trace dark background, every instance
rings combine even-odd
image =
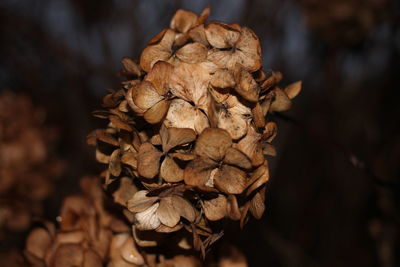
[[[46,218],[54,220],[63,197],[78,190],[78,179],[84,175],[98,173],[102,168],[94,161],[94,150],[85,144],[85,136],[94,128],[104,126],[104,122],[92,117],[91,112],[100,107],[101,99],[108,89],[118,87],[121,79],[117,74],[121,67],[120,60],[125,56],[137,58],[149,39],[168,25],[173,13],[180,8],[189,9],[197,13],[210,4],[212,8],[210,20],[239,23],[251,27],[261,39],[263,51],[264,68],[278,70],[284,73],[283,85],[303,79],[303,92],[295,99],[293,108],[287,113],[273,115],[279,126],[279,133],[275,142],[279,156],[271,160],[271,179],[267,188],[267,212],[260,221],[252,220],[239,235],[229,237],[245,254],[251,266],[400,266],[400,107],[399,103],[400,77],[400,2],[385,0],[335,0],[327,1],[305,0],[225,0],[221,1],[101,0],[0,0],[0,90],[9,89],[29,95],[35,103],[46,110],[48,124],[56,126],[62,132],[57,154],[68,163],[67,171],[58,183],[57,193],[46,202]]]

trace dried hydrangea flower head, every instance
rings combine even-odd
[[[207,248],[223,235],[223,221],[228,220],[239,221],[243,227],[250,215],[260,219],[265,209],[265,185],[269,178],[268,163],[266,156],[273,156],[276,152],[271,143],[277,132],[277,125],[266,117],[269,112],[289,110],[293,98],[300,92],[301,82],[295,82],[282,90],[277,84],[282,78],[280,72],[263,71],[259,39],[251,29],[237,24],[227,24],[219,22],[206,22],[210,10],[206,9],[198,16],[190,11],[178,10],[172,18],[170,27],[157,34],[143,51],[138,63],[128,57],[122,60],[125,69],[121,72],[127,77],[121,88],[105,96],[103,100],[104,110],[94,112],[96,116],[108,120],[108,128],[95,130],[88,137],[88,143],[96,146],[96,156],[98,161],[109,166],[103,173],[105,185],[114,188],[113,194],[115,201],[125,207],[124,213],[133,224],[133,236],[140,247],[167,247],[171,251],[171,246],[184,250],[200,250],[204,255]]]
[[[62,161],[54,157],[53,153],[57,135],[54,128],[51,128],[44,125],[44,111],[34,107],[28,97],[23,95],[16,95],[9,91],[3,91],[0,95],[0,237],[9,231],[21,231],[26,230],[29,226],[33,216],[40,216],[43,210],[42,201],[51,194],[55,180],[60,176],[64,165]]]
[[[96,176],[95,178],[85,178],[81,180],[81,184],[84,194],[70,196],[64,199],[58,219],[60,228],[56,229],[55,225],[49,222],[43,223],[43,227],[37,228],[32,231],[27,238],[25,252],[26,257],[33,266],[52,266],[56,267],[67,266],[91,266],[89,267],[104,266],[105,262],[110,267],[122,266],[126,267],[133,266],[138,266],[144,264],[144,259],[137,249],[128,225],[106,211],[105,206],[104,194],[99,180]]]

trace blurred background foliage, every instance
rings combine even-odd
[[[78,190],[78,179],[84,175],[98,173],[102,168],[95,162],[93,150],[85,144],[85,137],[91,130],[101,125],[101,121],[92,117],[91,112],[98,108],[107,89],[117,88],[121,79],[118,74],[123,56],[138,58],[147,41],[167,25],[174,12],[181,7],[198,13],[208,5],[212,7],[210,20],[241,23],[252,28],[262,41],[264,67],[282,71],[286,83],[303,79],[303,90],[290,111],[274,117],[280,128],[276,142],[278,157],[271,159],[272,177],[267,187],[267,212],[260,221],[252,220],[239,235],[226,235],[246,254],[250,266],[375,266],[392,267],[400,265],[400,109],[398,102],[400,77],[400,2],[392,0],[223,0],[219,1],[161,0],[1,0],[0,8],[0,88],[28,95],[34,103],[46,111],[48,124],[58,128],[60,133],[57,154],[68,164],[63,177],[57,181],[56,192],[46,202],[45,217],[54,221],[63,197]],[[23,247],[24,235],[9,241],[2,241],[1,248],[4,252],[13,244]]]

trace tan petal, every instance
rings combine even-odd
[[[243,229],[243,228],[246,223],[248,219],[248,212],[251,204],[250,202],[246,202],[241,208],[240,226],[241,229]]]
[[[228,132],[222,129],[214,128],[207,128],[201,134],[196,141],[195,152],[198,155],[202,157],[207,157],[212,159],[218,161],[222,160],[228,148],[232,146],[232,140]]]
[[[218,69],[212,76],[211,80],[210,82],[212,86],[221,88],[234,87],[236,83],[233,76],[231,72],[225,69]]]
[[[302,85],[302,81],[298,81],[296,82],[291,84],[287,86],[284,90],[284,91],[290,99],[292,99],[294,98],[300,93]]]
[[[131,132],[132,132],[134,128],[128,123],[127,122],[122,120],[117,116],[112,116],[112,115],[107,118],[110,120],[112,127],[125,130]]]
[[[179,212],[180,216],[186,219],[190,222],[194,222],[196,218],[196,212],[194,208],[190,202],[183,198],[175,195],[174,194],[171,198],[173,207]]]
[[[214,184],[217,189],[225,193],[230,194],[239,194],[243,192],[246,187],[247,181],[246,177],[246,173],[239,169],[228,165],[223,165],[215,175],[214,180]]]
[[[141,74],[140,66],[134,62],[134,60],[130,58],[126,57],[122,59],[122,63],[124,67],[129,75],[133,75],[137,77],[139,77]]]
[[[241,58],[235,53],[231,51],[226,51],[224,50],[222,51],[218,49],[210,49],[208,52],[207,59],[217,65],[217,66],[221,68],[225,68],[229,70],[234,70],[236,67],[238,63]]]
[[[197,63],[203,61],[207,58],[207,49],[203,44],[199,43],[190,43],[188,44],[187,44],[181,48],[176,52],[176,56],[181,60],[188,63]]]
[[[278,72],[275,72],[271,70],[270,70],[266,72],[267,78],[261,85],[263,92],[264,92],[276,85],[281,81],[283,77],[282,73]]]
[[[117,140],[110,134],[105,130],[97,130],[94,132],[97,139],[108,144],[115,146],[119,146],[119,144]]]
[[[29,235],[26,242],[26,250],[30,253],[36,257],[40,259],[44,259],[44,257],[48,248],[49,248],[52,243],[52,237],[51,237],[49,232],[42,228],[35,228]]]
[[[256,193],[250,202],[251,203],[250,207],[250,211],[255,218],[260,220],[265,210],[265,202],[264,204],[265,198],[265,190],[261,190],[261,191]]]
[[[264,128],[266,123],[265,118],[261,105],[260,105],[258,101],[255,106],[252,109],[252,111],[253,121],[257,129],[260,129]]]
[[[236,147],[238,149],[246,155],[251,159],[252,159],[255,152],[257,148],[259,140],[261,139],[261,134],[257,133],[253,126],[249,126],[248,129],[246,136],[239,141]]]
[[[230,95],[230,88],[209,88],[210,93],[212,96],[216,103],[221,103],[227,100]],[[208,113],[210,113],[210,109],[209,108]]]
[[[276,137],[277,133],[277,126],[275,122],[268,122],[265,127],[264,131],[263,132],[262,139],[268,142],[272,142],[272,140]]]
[[[132,112],[136,113],[136,114],[141,116],[147,110],[145,109],[140,108],[134,103],[133,98],[133,92],[136,91],[136,86],[134,86],[129,89],[126,95],[126,100],[128,101],[129,107],[134,111]]]
[[[248,169],[252,168],[252,165],[250,159],[242,152],[237,149],[231,147],[227,149],[226,154],[223,161],[228,164],[233,165],[234,165],[241,168]]]
[[[169,153],[169,157],[170,156],[177,159],[184,161],[190,161],[195,159],[196,157],[196,155],[189,151],[187,152],[179,152]]]
[[[210,7],[206,7],[200,14],[198,20],[198,24],[202,24],[205,23],[209,16],[211,11],[211,8]]]
[[[227,214],[227,201],[226,197],[220,194],[219,193],[218,197],[210,200],[205,200],[203,205],[204,211],[206,218],[212,221],[216,221],[221,219],[225,217]]]
[[[157,210],[157,214],[159,219],[161,223],[169,227],[174,227],[180,220],[180,216],[179,212],[175,209],[174,204],[171,197],[167,197],[162,199],[161,198],[160,204]]]
[[[178,146],[190,143],[196,139],[196,134],[193,129],[187,128],[177,128],[173,127],[167,128],[163,125],[160,132],[162,141],[163,149],[164,152],[168,152],[171,149]]]
[[[188,128],[192,129],[196,131],[196,133],[200,133],[207,127],[209,127],[209,123],[207,117],[204,113],[187,102],[181,99],[173,99],[165,120],[164,119],[164,123],[167,128],[173,127],[178,128]]]
[[[236,44],[237,49],[236,51],[240,59],[239,63],[247,70],[250,72],[254,72],[262,67],[261,52],[261,48],[259,40],[256,34],[252,30],[247,27],[242,27],[241,32],[240,38]]]
[[[155,148],[151,143],[144,143],[139,147],[139,152],[137,157],[138,163],[138,169],[137,169],[139,174],[144,177],[150,179],[156,176],[159,172],[160,162],[160,158],[163,154]]]
[[[150,72],[154,64],[158,61],[166,61],[170,58],[172,51],[172,47],[175,37],[175,31],[168,29],[164,31],[150,41],[158,42],[157,44],[153,44],[146,47],[143,51],[140,57],[140,65],[143,70],[147,72]],[[159,41],[158,39],[161,37]]]
[[[165,225],[161,224],[155,231],[161,233],[170,233],[178,231],[181,229],[182,229],[183,225],[181,222],[180,224],[178,224],[173,227],[169,227]]]
[[[166,156],[164,160],[161,165],[160,172],[160,176],[166,181],[172,183],[178,182],[183,180],[184,174],[184,170],[181,169],[172,157]]]
[[[110,160],[110,156],[103,153],[98,149],[96,149],[96,154],[95,152],[96,160],[99,162],[104,164],[108,164]]]
[[[210,45],[209,44],[205,33],[204,24],[201,24],[189,30],[188,34],[194,42],[200,43],[206,46]]]
[[[240,220],[241,214],[237,200],[235,195],[229,195],[227,201],[227,214],[230,219],[235,220]]]
[[[83,252],[83,247],[77,244],[64,244],[60,246],[59,246],[53,257],[54,261],[52,266],[68,267],[69,266],[80,266],[83,262],[84,256]]]
[[[174,66],[164,61],[159,61],[154,64],[154,65],[152,69],[147,75],[145,79],[145,81],[151,82],[154,87],[156,92],[161,96],[164,96],[169,90],[169,79],[172,74],[174,70]]]
[[[159,203],[155,203],[149,208],[144,211],[135,214],[136,223],[135,225],[137,229],[142,230],[153,230],[157,228],[160,224],[161,223],[159,219],[157,214],[157,210],[159,206]]]
[[[238,113],[234,113],[234,109],[226,109],[222,108],[218,114],[218,127],[227,131],[232,139],[237,140],[244,136],[246,134],[249,122],[252,119],[250,118]]]
[[[103,265],[102,260],[98,254],[93,250],[91,249],[89,249],[84,252],[84,258],[82,267],[102,267]]]
[[[132,237],[129,237],[120,248],[121,255],[124,260],[130,263],[132,263],[138,265],[142,265],[145,263],[144,260],[143,256],[140,254],[135,245],[134,241]]]
[[[136,169],[137,167],[137,160],[136,158],[137,154],[135,153],[129,152],[124,154],[123,154],[121,158],[121,162],[126,165],[128,165],[133,168]]]
[[[125,206],[127,205],[127,201],[132,198],[137,191],[136,187],[133,183],[131,178],[127,177],[122,177],[120,180],[120,185],[118,189],[118,190],[113,193],[113,197],[115,202],[121,204],[119,205]]]
[[[275,147],[271,144],[267,142],[262,142],[261,145],[262,150],[264,155],[274,156],[278,155],[277,154]]]
[[[115,150],[114,150],[110,157],[109,168],[110,173],[114,176],[118,177],[120,175],[121,171],[120,151],[120,149],[117,149]]]
[[[250,178],[247,183],[247,191],[246,193],[247,197],[249,195],[261,186],[265,184],[269,179],[269,171],[268,166],[266,161],[262,166],[258,167],[252,174]]]
[[[135,193],[132,198],[128,200],[127,205],[128,210],[132,212],[142,212],[146,210],[152,206],[158,199],[157,197],[148,197],[145,195],[149,192],[146,190],[142,190]]]
[[[210,179],[211,171],[215,168],[216,164],[213,161],[206,158],[197,158],[190,162],[189,163],[186,167],[184,171],[184,178],[185,184],[195,186],[205,186],[209,179]]]
[[[167,113],[170,106],[170,100],[161,100],[152,107],[145,112],[143,116],[146,121],[152,124],[156,124],[162,121],[165,117]]]
[[[235,73],[237,84],[235,88],[236,92],[237,92],[245,99],[251,102],[257,102],[260,90],[260,89],[257,83],[249,72],[244,69],[240,68]]]
[[[172,19],[170,24],[170,28],[175,30],[179,32],[185,33],[190,29],[196,25],[198,19],[197,15],[190,11],[180,9],[178,10],[177,10]]]
[[[199,64],[192,64],[181,62],[174,68],[174,74],[171,78],[170,85],[172,94],[176,96],[189,102],[193,102],[196,107],[199,108],[206,109],[208,102],[208,87],[210,79],[210,75],[206,67],[210,67],[209,65]]]
[[[137,89],[132,92],[133,101],[139,108],[147,110],[154,106],[157,103],[163,99],[163,97],[158,94],[152,83],[146,81],[142,81],[136,88]]]
[[[291,106],[291,101],[287,94],[282,90],[278,88],[274,89],[275,96],[271,104],[270,109],[273,111],[277,111],[279,112],[288,110]]]
[[[223,23],[213,22],[214,23],[209,23],[205,28],[205,33],[208,41],[212,46],[220,49],[223,48],[229,48],[234,46],[234,45],[238,40],[240,36],[240,32]]]

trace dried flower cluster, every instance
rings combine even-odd
[[[44,113],[40,109],[34,108],[28,97],[20,95],[16,95],[8,91],[4,91],[0,95],[0,230],[1,235],[5,235],[6,231],[21,231],[27,229],[31,222],[32,217],[41,215],[43,208],[42,204],[43,200],[51,194],[54,182],[60,175],[63,169],[63,162],[56,158],[52,155],[55,139],[57,135],[54,129],[44,126]]]
[[[130,233],[130,227],[122,221],[111,215],[105,210],[104,195],[98,178],[85,178],[81,180],[81,186],[84,192],[82,195],[75,195],[65,198],[58,218],[59,224],[59,229],[56,229],[55,225],[49,222],[43,223],[43,227],[34,229],[29,235],[26,242],[25,254],[29,262],[35,266],[88,266],[92,267],[101,266],[107,262],[109,267],[116,266],[124,267],[141,265],[145,262],[143,258],[136,248],[132,237]]]
[[[269,178],[268,163],[265,156],[273,156],[276,152],[271,143],[277,133],[277,127],[275,123],[266,119],[268,112],[283,111],[290,108],[292,99],[300,92],[301,82],[296,82],[283,89],[276,86],[282,77],[281,73],[262,70],[261,50],[258,36],[250,29],[241,25],[206,21],[210,10],[206,9],[198,16],[190,11],[178,10],[173,17],[169,27],[153,37],[141,55],[139,64],[128,58],[123,59],[124,68],[122,72],[128,79],[119,90],[114,91],[104,97],[103,102],[104,110],[95,112],[96,116],[109,120],[108,128],[95,130],[88,138],[88,143],[96,146],[96,156],[98,161],[109,166],[103,174],[106,186],[112,187],[115,201],[125,207],[125,214],[134,225],[134,238],[140,247],[156,247],[176,245],[181,249],[191,249],[200,250],[204,256],[207,247],[223,235],[223,222],[227,219],[239,221],[243,227],[250,214],[260,219],[265,209],[265,185]]]
[[[305,13],[309,27],[324,40],[331,44],[356,44],[363,40],[373,29],[379,21],[383,19],[387,10],[387,6],[392,1],[388,0],[336,0],[326,1],[304,0],[298,0]]]

